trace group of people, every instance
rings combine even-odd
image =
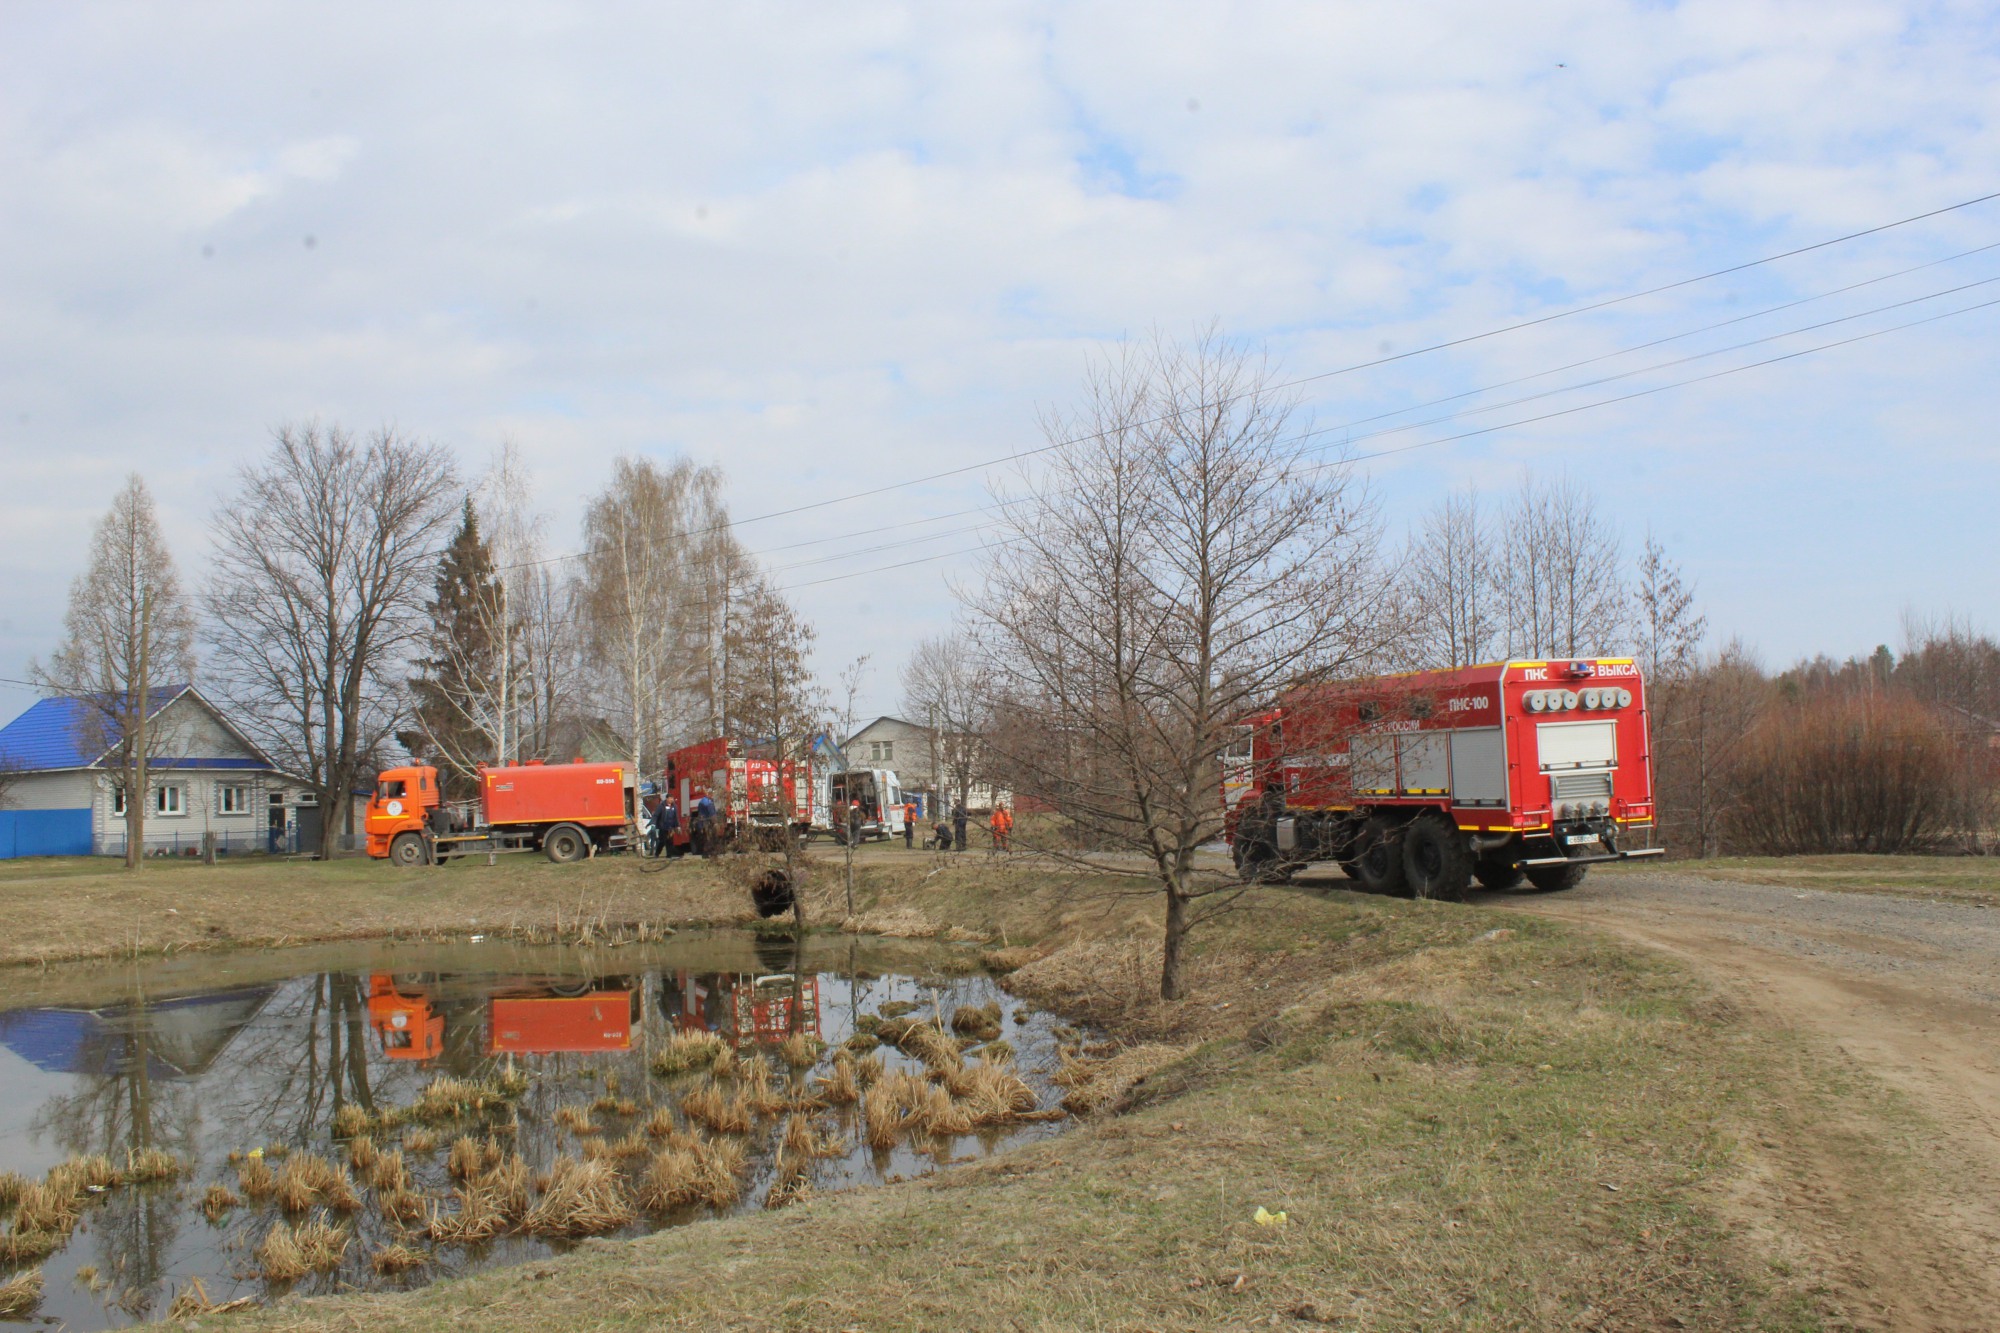
[[[697,788],[693,792],[685,815],[671,795],[648,796],[644,803],[649,817],[646,834],[647,853],[652,857],[694,855],[712,858],[720,849],[725,839],[716,804],[705,790]],[[941,851],[967,851],[971,819],[963,803],[955,803],[948,816],[939,819],[925,845]],[[860,801],[838,801],[830,813],[832,826],[848,841],[858,845],[865,822],[881,815]],[[1014,818],[1005,804],[996,807],[987,822],[993,852],[1010,852]],[[919,805],[911,800],[902,806],[905,847],[914,849],[921,817]]]
[[[669,796],[648,798],[646,804],[650,817],[647,833],[647,850],[650,857],[690,855],[712,857],[719,850],[721,841],[716,804],[705,791],[697,789],[692,793],[689,810],[684,819],[675,800]]]

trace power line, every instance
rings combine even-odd
[[[1477,333],[1447,340],[1258,388],[1258,392],[1276,392],[1463,346],[1564,319],[1612,307],[1789,259],[2000,199],[2000,190],[1987,194],[1789,250]],[[742,518],[731,518],[675,537],[680,540],[872,497],[1013,462],[1105,436],[1106,432],[1093,432],[1006,455],[864,490]],[[582,550],[520,562],[501,569],[523,568],[582,558],[590,552]],[[1191,406],[1180,411],[1205,410],[1239,400],[1242,393]],[[1178,416],[1176,412],[1130,424],[1127,429],[1156,424]]]

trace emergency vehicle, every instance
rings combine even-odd
[[[1247,878],[1280,880],[1305,863],[1332,861],[1369,890],[1436,898],[1458,898],[1475,878],[1488,888],[1568,889],[1581,882],[1589,865],[1664,854],[1661,848],[1638,845],[1655,820],[1643,678],[1631,659],[1602,657],[1555,661],[1520,661],[1300,687],[1248,720],[1223,757],[1221,778],[1227,833],[1238,869]]]
[[[420,765],[382,770],[368,804],[365,822],[368,855],[405,867],[426,864],[433,846],[439,859],[481,852],[543,851],[552,862],[565,863],[623,846],[635,813],[635,791],[627,770],[618,764],[591,763],[547,764],[535,759],[523,765],[478,768],[479,795],[475,802],[455,804],[433,818],[441,803],[437,769]]]
[[[662,796],[675,802],[683,822],[688,818],[696,800],[704,793],[714,802],[724,841],[787,829],[803,837],[824,819],[824,801],[815,797],[814,767],[809,759],[775,759],[768,748],[722,737],[679,748],[667,756]]]

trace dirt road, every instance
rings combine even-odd
[[[1773,1212],[1772,1225],[1795,1234],[1858,1328],[2000,1329],[2000,906],[1710,880],[1686,874],[1626,871],[1594,876],[1576,891],[1555,895],[1482,894],[1481,899],[1597,927],[1673,955],[1711,976],[1725,993],[1755,1017],[1829,1041],[1847,1060],[1901,1093],[1922,1126],[1915,1132],[1891,1110],[1872,1115],[1865,1094],[1827,1101],[1809,1087],[1785,1111],[1800,1133],[1744,1145],[1752,1180],[1745,1208]]]

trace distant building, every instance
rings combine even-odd
[[[208,832],[224,850],[293,851],[316,846],[320,814],[313,791],[302,779],[283,773],[246,735],[192,685],[163,688],[152,714],[153,756],[149,761],[145,840],[148,853],[198,852]],[[12,771],[0,819],[0,858],[40,855],[124,855],[126,795],[105,764],[110,751],[92,743],[88,704],[73,698],[43,698],[0,730],[0,766]]]
[[[883,715],[859,729],[842,743],[848,765],[858,768],[880,768],[894,771],[906,791],[926,792],[937,799],[924,801],[926,815],[949,809],[948,802],[956,799],[955,780],[947,773],[941,795],[937,773],[941,760],[929,729],[899,718]],[[967,804],[970,811],[989,811],[1009,794],[977,779],[969,786]]]

